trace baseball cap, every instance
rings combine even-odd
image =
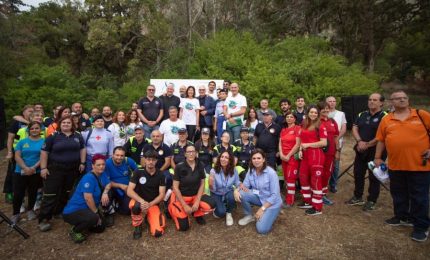
[[[242,126],[240,130],[240,132],[249,132],[249,128],[245,126]]]
[[[187,129],[185,128],[180,128],[179,130],[178,128],[178,133],[187,133]]]
[[[202,128],[201,131],[202,135],[204,132],[206,134],[210,134],[210,129],[205,127],[206,128]]]

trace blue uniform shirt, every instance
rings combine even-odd
[[[95,175],[91,173],[88,173],[83,176],[71,198],[64,209],[62,214],[70,214],[79,210],[85,209],[89,209],[84,197],[84,193],[88,193],[92,194],[96,207],[99,205],[101,198],[102,191],[99,186],[98,180],[97,180]]]
[[[42,146],[44,142],[44,139],[40,138],[36,141],[32,140],[29,138],[25,138],[18,142],[18,143],[15,148],[16,151],[20,151],[21,153],[21,157],[27,167],[31,167],[37,163],[40,159],[40,153]],[[21,174],[21,170],[22,170],[18,163],[17,162],[15,170],[15,173]],[[40,173],[40,169],[38,166],[37,171],[37,173]]]
[[[115,165],[112,158],[106,160],[106,166],[105,171],[110,181],[117,183],[128,185],[130,177],[132,177],[130,175],[133,171],[137,169],[137,166],[134,160],[130,158],[126,157],[120,165]]]
[[[221,169],[219,173],[215,173],[215,169],[211,169],[210,174],[212,176],[214,176],[214,181],[213,188],[210,192],[222,196],[231,191],[233,191],[233,186],[238,187],[240,183],[238,174],[235,168],[233,176],[229,176],[229,175],[226,177],[222,169]]]
[[[266,167],[261,174],[257,176],[255,169],[248,171],[248,172],[243,183],[245,187],[249,189],[258,191],[258,196],[262,205],[266,202],[270,203],[272,207],[276,208],[281,206],[282,200],[280,194],[279,180],[277,175],[275,171],[270,167]]]

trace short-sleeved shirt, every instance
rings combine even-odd
[[[282,129],[280,135],[281,146],[283,154],[286,155],[291,151],[296,144],[296,139],[299,135],[301,127],[297,125],[292,126],[288,128],[288,127]]]
[[[87,193],[92,194],[96,207],[100,204],[102,189],[101,191],[99,181],[101,180],[97,176],[92,173],[86,173],[79,182],[71,198],[64,209],[62,214],[70,214],[83,209],[89,209],[89,208],[85,200],[84,194]]]
[[[180,98],[174,95],[171,96],[163,95],[159,97],[163,104],[164,113],[163,118],[165,120],[169,118],[169,114],[168,112],[170,107],[173,106],[177,108],[179,112],[179,106],[181,101]]]
[[[171,150],[168,146],[163,143],[161,145],[156,148],[152,145],[154,144],[146,144],[143,149],[143,154],[144,154],[148,151],[155,151],[157,154],[157,159],[156,168],[159,169],[163,166],[165,162],[165,158],[169,157],[173,154],[171,154]]]
[[[323,126],[321,126],[317,129],[310,130],[302,128],[299,135],[302,144],[303,143],[312,143],[319,142],[321,138],[327,138],[327,131],[325,127]],[[310,149],[320,149],[318,148],[307,148]]]
[[[21,140],[20,140],[16,146],[14,151],[20,151],[21,153],[21,157],[27,167],[31,167],[35,165],[40,159],[40,152],[44,142],[44,139],[40,138],[37,140],[33,140],[29,138],[25,138]],[[21,174],[21,170],[22,170],[18,163],[17,162],[15,170],[15,173]],[[36,172],[38,173],[40,172],[40,168],[38,167]]]
[[[112,158],[106,160],[106,164],[105,171],[110,180],[111,181],[117,183],[128,185],[130,177],[133,171],[137,170],[137,166],[134,160],[130,158],[127,157],[126,156],[120,165],[116,165],[114,162]]]
[[[259,123],[256,128],[254,134],[254,136],[258,138],[257,139],[256,148],[260,148],[261,149],[267,153],[274,153],[278,151],[279,138],[281,130],[281,127],[275,123],[271,123],[268,127],[263,123]]]
[[[375,138],[378,127],[384,116],[388,113],[382,110],[372,115],[369,111],[360,112],[354,124],[358,129],[358,132],[362,141],[368,142],[374,139]]]
[[[165,178],[163,174],[157,169],[153,175],[149,174],[145,169],[139,169],[134,171],[130,179],[130,183],[136,184],[134,191],[142,198],[148,202],[152,201],[159,196],[159,186],[165,186]]]
[[[242,166],[247,166],[251,157],[251,153],[255,150],[255,146],[254,146],[253,142],[250,141],[246,144],[245,145],[241,139],[234,141],[234,145],[236,148],[235,154],[238,159],[238,165]]]
[[[246,98],[242,95],[238,93],[236,96],[231,95],[226,98],[224,105],[227,106],[227,113],[229,114],[234,113],[240,111],[242,107],[247,107],[247,102]],[[240,116],[233,117],[236,119],[240,119],[240,123],[241,125],[245,117],[242,115]]]
[[[271,114],[270,115],[272,116],[272,119],[274,122],[277,117],[277,115],[275,111],[271,109],[266,109],[268,110],[264,112]],[[260,120],[264,119],[263,118],[263,112],[260,108],[258,111],[257,109],[257,115]]]
[[[194,144],[190,141],[187,141],[185,145],[184,146],[180,146],[179,141],[175,143],[170,147],[174,163],[177,164],[181,162],[185,161],[185,146],[189,145],[193,145]]]
[[[320,119],[322,125],[326,128],[327,132],[327,135],[328,149],[326,152],[326,154],[334,155],[336,152],[335,136],[339,136],[339,130],[336,121],[332,119]]]
[[[182,118],[183,122],[187,125],[197,125],[197,119],[196,110],[199,110],[200,106],[199,100],[195,98],[192,99],[188,98],[183,98],[181,101],[180,108],[182,108]]]
[[[430,130],[430,114],[426,111],[420,110],[419,113],[423,121],[421,121],[415,109],[411,109],[409,117],[403,121],[394,118],[394,114],[390,113],[382,119],[377,131],[376,138],[379,141],[384,142],[388,155],[388,167],[390,170],[409,171],[430,171],[430,164],[428,161],[425,167],[422,162],[422,156],[423,152],[430,148],[430,142],[425,127]]]
[[[182,128],[186,128],[186,124],[180,119],[179,118],[175,121],[172,121],[169,119],[164,120],[161,124],[159,130],[163,135],[163,141],[166,145],[170,147],[173,143],[177,142],[179,138],[178,131],[178,130]]]
[[[179,189],[183,197],[184,196],[193,196],[197,194],[201,184],[201,180],[204,180],[206,177],[204,168],[203,164],[197,161],[194,170],[192,170],[188,163],[185,161],[176,166],[173,178],[174,181],[179,181]]]
[[[214,118],[215,116],[216,118],[222,116],[224,116],[224,106],[225,100],[217,100],[216,103]]]
[[[126,156],[131,158],[138,164],[140,164],[140,161],[143,156],[143,147],[148,143],[147,139],[144,138],[141,143],[138,143],[135,137],[132,137],[125,143],[124,148],[126,151]]]
[[[48,164],[50,163],[65,164],[63,165],[71,164],[80,163],[80,152],[85,146],[84,141],[81,135],[76,132],[68,136],[61,132],[56,132],[45,139],[45,142],[42,147],[42,150],[49,153],[48,160]]]
[[[212,165],[213,153],[213,149],[215,145],[213,142],[211,146],[205,146],[201,140],[199,140],[195,143],[195,147],[197,154],[198,152],[198,157],[199,161],[205,165]]]
[[[138,103],[138,108],[142,110],[142,113],[147,120],[152,121],[156,121],[159,115],[161,110],[163,110],[163,103],[160,98],[156,97],[153,98],[152,101],[147,98],[149,97],[145,97],[141,99],[140,99]]]
[[[8,130],[8,132],[15,135],[14,140],[13,146],[14,148],[20,139],[20,136],[17,135],[18,131],[22,128],[28,127],[27,126],[27,124],[14,120],[11,124]]]
[[[329,118],[333,118],[336,122],[338,126],[339,132],[343,124],[347,124],[346,117],[345,118],[345,113],[341,111],[337,110],[334,111],[329,113]],[[339,143],[340,147],[342,147],[343,139],[343,137],[339,139]]]

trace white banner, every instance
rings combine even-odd
[[[183,85],[187,87],[190,86],[194,86],[196,90],[196,95],[198,95],[198,90],[199,86],[204,85],[207,89],[210,81],[214,81],[216,84],[216,88],[222,88],[224,80],[216,79],[201,79],[203,80],[195,79],[150,79],[150,84],[155,86],[156,90],[155,96],[159,96],[165,93],[167,85],[170,83],[173,83],[175,87],[175,91],[174,94],[178,96],[179,96],[179,88]],[[145,89],[145,94],[146,92],[146,87]]]

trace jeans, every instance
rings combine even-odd
[[[334,163],[334,168],[331,177],[329,181],[329,186],[331,190],[336,190],[338,176],[340,164],[340,160],[336,160],[335,158]]]
[[[260,220],[258,220],[256,224],[257,232],[261,234],[265,234],[269,233],[271,229],[273,224],[280,212],[281,208],[279,207],[276,208],[270,207],[264,211],[263,215]],[[245,215],[252,215],[252,210],[251,205],[262,206],[259,197],[251,191],[245,192],[241,190],[240,192],[241,198],[241,202]]]
[[[217,137],[217,144],[220,144],[221,142],[221,140],[222,134],[224,130],[223,131],[223,126],[225,119],[225,117],[223,116],[218,116],[217,119],[216,131]]]
[[[152,127],[151,127],[148,125],[144,123],[143,124],[143,128],[145,135],[146,138],[150,138],[152,131],[155,130],[159,129],[159,125],[155,125]]]
[[[235,140],[241,139],[240,138],[240,130],[242,126],[240,125],[236,125],[238,126],[235,126],[231,128],[227,126],[227,131],[230,135],[230,144],[233,144]]]
[[[224,195],[219,195],[212,193],[211,193],[210,197],[215,201],[216,205],[215,212],[214,210],[215,215],[221,218],[225,216],[227,212],[228,213],[231,213],[234,208],[236,207],[236,203],[234,197],[233,191],[229,191]]]
[[[406,171],[397,171],[389,170],[390,184],[390,192],[393,199],[394,216],[402,220],[410,218],[413,223],[415,231],[427,231],[430,225],[429,212],[429,196],[430,172]]]

